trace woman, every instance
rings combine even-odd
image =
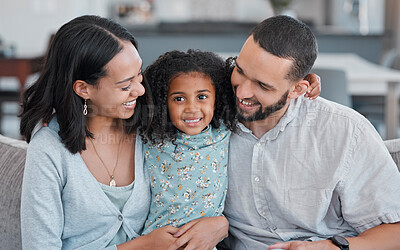
[[[153,111],[151,99],[147,92],[148,88],[141,71],[142,61],[138,53],[136,40],[126,29],[111,20],[95,16],[81,16],[62,26],[56,34],[49,50],[44,69],[38,80],[24,94],[20,131],[29,143],[22,190],[21,214],[22,242],[25,249],[93,249],[108,248],[119,249],[168,248],[175,249],[186,244],[191,247],[211,248],[227,234],[228,223],[224,217],[204,218],[188,223],[180,229],[170,226],[157,229],[149,234],[139,237],[149,210],[150,199],[148,175],[143,171],[142,143],[139,136],[151,121]],[[43,122],[48,123],[48,127],[42,127],[34,134],[36,126]]]

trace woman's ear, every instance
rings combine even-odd
[[[78,80],[74,82],[73,87],[75,93],[82,98],[86,100],[91,98],[90,97],[88,91],[88,85],[85,81],[79,80]]]
[[[306,92],[310,85],[308,81],[303,79],[294,84],[294,88],[290,92],[288,96],[289,99],[295,99],[299,96],[303,95]]]

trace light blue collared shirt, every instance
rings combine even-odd
[[[231,135],[228,168],[229,184],[224,213],[230,224],[230,235],[226,242],[230,249],[266,249],[266,246],[276,242],[300,239],[316,240],[324,239],[336,234],[347,236],[355,236],[361,232],[383,223],[392,223],[400,221],[400,175],[382,140],[371,124],[362,116],[353,110],[319,97],[313,101],[300,97],[292,101],[287,111],[276,126],[259,139],[248,129],[239,123],[239,131]]]

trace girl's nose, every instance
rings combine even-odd
[[[190,100],[186,103],[184,111],[187,112],[195,112],[199,110],[199,106],[197,102],[195,101],[190,101]]]

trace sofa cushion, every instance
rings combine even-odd
[[[27,143],[23,141],[10,138],[0,135],[0,195],[1,199],[0,206],[0,249],[21,249],[20,215],[20,200],[22,180],[26,154]]]
[[[389,151],[399,170],[400,172],[400,139],[394,139],[390,140],[386,140],[385,143],[385,144]]]

